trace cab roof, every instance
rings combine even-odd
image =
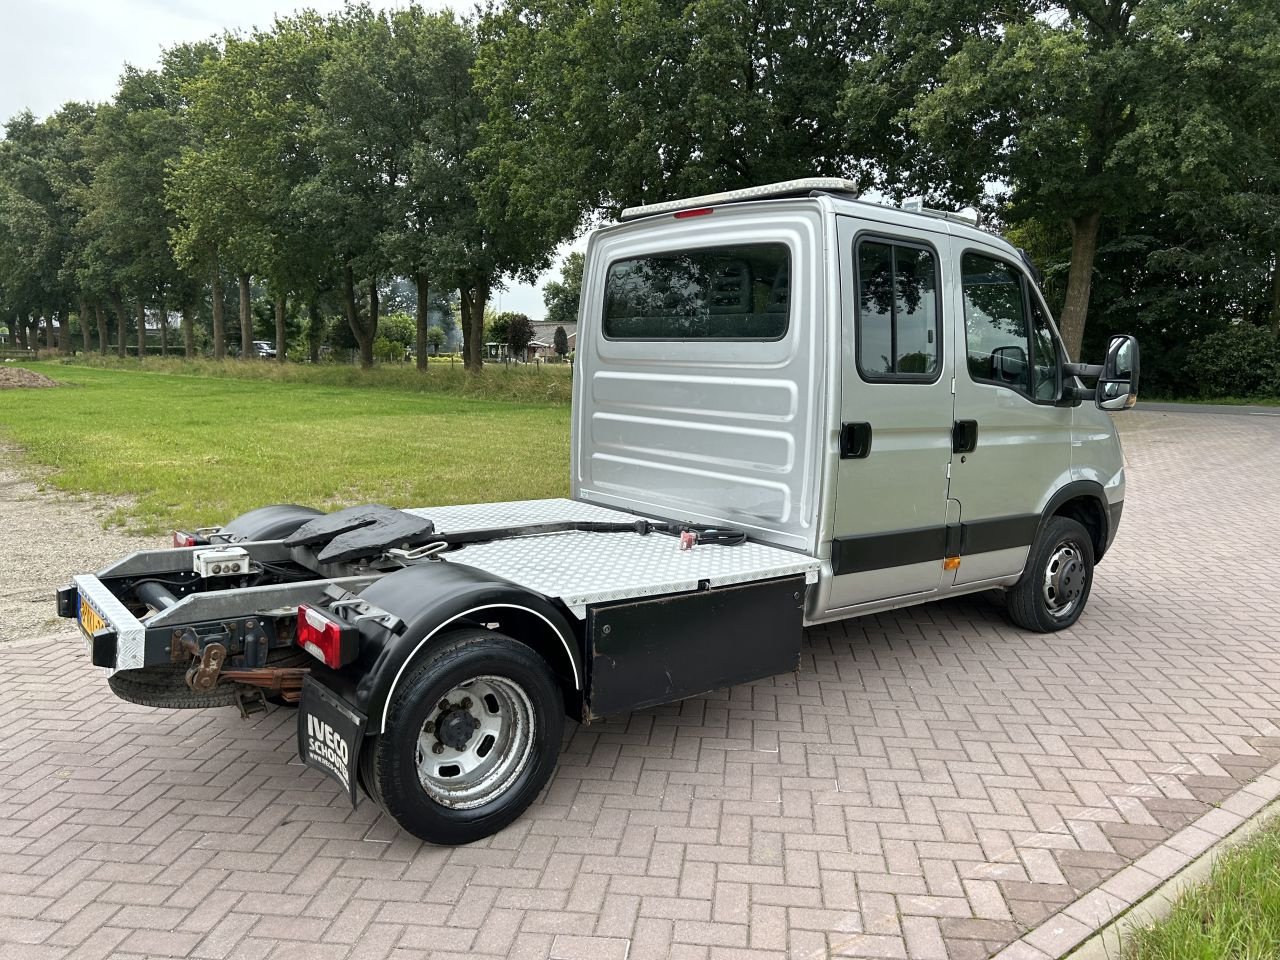
[[[620,213],[620,220],[625,223],[663,214],[674,214],[678,217],[683,212],[731,204],[760,201],[829,198],[839,206],[868,206],[931,219],[931,229],[938,229],[936,221],[940,219],[957,226],[943,231],[957,235],[993,241],[1015,253],[1015,248],[999,235],[980,228],[977,215],[932,209],[924,206],[922,198],[911,198],[896,206],[865,199],[860,196],[857,184],[847,179],[828,177],[810,177],[626,208]]]

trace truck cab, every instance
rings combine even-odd
[[[58,591],[58,613],[78,621],[90,658],[120,698],[153,706],[266,708],[265,697],[298,707],[298,750],[305,763],[334,778],[355,802],[366,793],[407,831],[434,843],[464,843],[491,835],[521,815],[554,772],[566,717],[585,723],[800,668],[804,625],[984,590],[1003,590],[1010,619],[1027,630],[1068,628],[1085,611],[1095,568],[1115,537],[1124,499],[1123,458],[1107,412],[1136,401],[1139,348],[1130,336],[1113,337],[1102,365],[1075,364],[1067,355],[1024,257],[1005,241],[951,215],[863,203],[844,180],[810,179],[636,208],[591,236],[585,264],[574,380],[569,498],[403,508],[364,504],[329,513],[290,503],[259,508],[216,528],[176,533],[173,549],[137,552]]]
[[[573,499],[686,520],[740,526],[756,539],[820,559],[821,575],[806,599],[805,620],[815,622],[892,608],[954,594],[1014,586],[1023,576],[1033,546],[1052,517],[1068,517],[1087,530],[1093,562],[1102,558],[1115,533],[1124,501],[1123,461],[1116,431],[1099,404],[1089,403],[1023,255],[1001,238],[950,215],[863,202],[845,181],[816,179],[636,208],[590,238],[584,272],[572,445]],[[1086,582],[1077,552],[1064,553],[1040,590],[1051,598],[1028,626],[1053,630],[1074,621],[1084,607]],[[1131,403],[1136,383],[1130,368],[1122,399],[1113,407]],[[1129,337],[1112,351],[1137,354]]]

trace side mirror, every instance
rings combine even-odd
[[[1027,353],[1020,345],[1007,345],[993,349],[992,354],[993,375],[995,379],[1005,383],[1026,383]]]
[[[1139,379],[1139,347],[1136,338],[1130,335],[1118,335],[1111,339],[1097,384],[1094,401],[1099,409],[1114,411],[1128,409],[1136,404]]]

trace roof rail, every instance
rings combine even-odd
[[[976,228],[980,227],[980,220],[978,212],[972,209],[957,212],[925,207],[923,197],[912,197],[903,200],[899,207],[905,211],[917,213],[967,225]]]
[[[620,213],[620,220],[625,221],[652,215],[728,203],[767,199],[780,199],[790,197],[806,197],[815,191],[858,195],[857,185],[851,180],[832,177],[813,177],[798,179],[676,200],[626,208]]]

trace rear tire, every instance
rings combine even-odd
[[[492,835],[516,819],[531,804],[554,771],[563,733],[563,698],[549,666],[533,649],[497,632],[476,629],[453,632],[442,640],[443,647],[409,672],[389,703],[385,733],[368,738],[360,757],[361,780],[370,796],[406,831],[428,842],[450,845],[466,844]]]
[[[1026,567],[1018,583],[1008,591],[1008,615],[1017,626],[1040,632],[1054,632],[1070,626],[1078,620],[1087,602],[1092,586],[1094,563],[1093,542],[1087,529],[1077,521],[1056,515],[1045,524],[1031,549]]]

